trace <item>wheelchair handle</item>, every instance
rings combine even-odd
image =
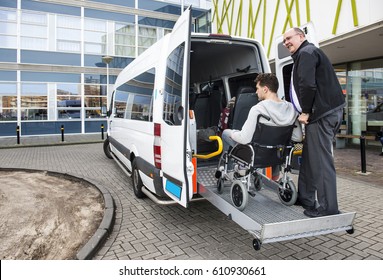
[[[268,121],[270,121],[271,118],[265,115],[261,114],[260,113],[257,117],[257,122],[258,124],[261,117],[267,120]]]
[[[193,157],[203,159],[208,159],[218,155],[222,153],[223,147],[222,139],[218,136],[209,136],[209,139],[213,141],[214,140],[218,142],[218,150],[212,153],[206,155],[194,154]]]

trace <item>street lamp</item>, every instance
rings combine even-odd
[[[107,108],[109,108],[110,97],[109,92],[109,65],[110,63],[113,59],[113,57],[107,55],[102,57],[102,62],[106,64],[107,66]]]

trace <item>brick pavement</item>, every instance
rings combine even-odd
[[[0,138],[0,168],[28,168],[55,171],[89,179],[107,188],[113,197],[116,205],[116,213],[113,231],[103,246],[93,258],[98,260],[135,259],[252,259],[268,260],[289,259],[383,259],[383,187],[379,183],[365,183],[357,179],[338,176],[339,205],[342,212],[357,211],[354,234],[339,233],[262,245],[261,251],[256,251],[251,247],[252,238],[247,232],[231,221],[207,201],[193,203],[188,210],[178,206],[160,206],[148,199],[138,200],[132,192],[131,179],[126,176],[113,161],[104,156],[101,142],[85,145],[29,147],[25,149],[9,149]],[[72,143],[77,143],[75,138]]]

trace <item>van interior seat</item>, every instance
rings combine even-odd
[[[238,130],[242,129],[242,127],[248,116],[248,114],[251,108],[259,102],[258,95],[257,97],[256,91],[253,87],[249,86],[245,86],[238,88],[237,92],[232,121],[232,129],[238,129]]]
[[[209,127],[218,126],[220,115],[223,108],[224,94],[223,90],[219,87],[215,87],[212,91],[209,98],[210,119]]]
[[[206,128],[207,128],[210,123],[209,102],[210,93],[207,90],[197,95],[195,102],[194,111],[197,125],[197,129]]]

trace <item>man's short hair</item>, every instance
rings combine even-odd
[[[303,35],[304,38],[305,36],[305,34],[303,30],[297,27],[295,27],[293,28],[295,32],[301,35]]]
[[[279,83],[277,77],[272,73],[262,73],[258,75],[255,80],[255,84],[257,85],[259,81],[259,85],[263,87],[266,86],[268,87],[271,92],[277,93],[279,87]]]

